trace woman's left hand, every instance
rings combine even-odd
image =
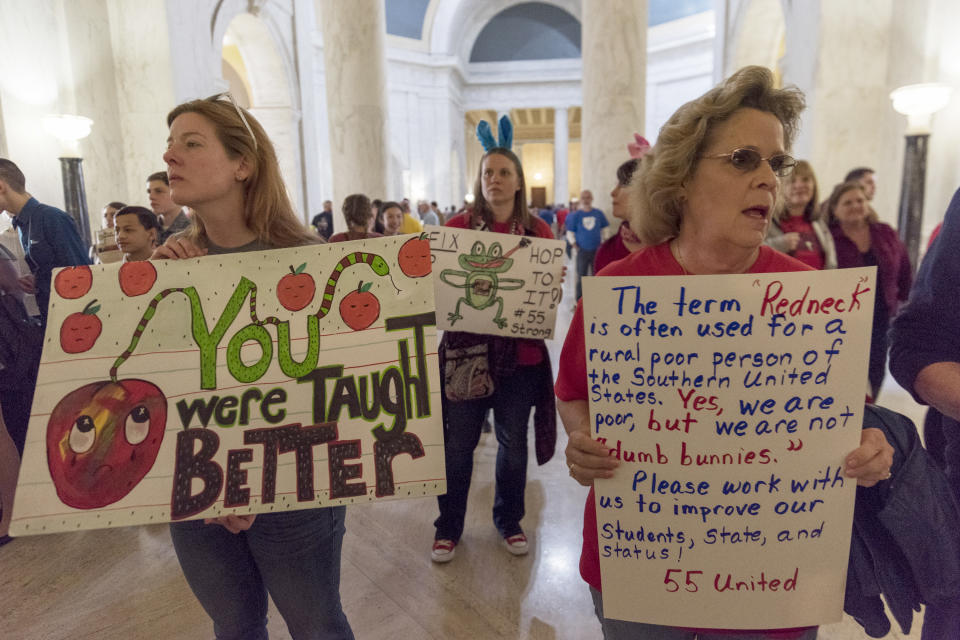
[[[222,526],[232,533],[236,534],[249,529],[252,525],[256,517],[256,514],[249,514],[247,515],[230,515],[207,519],[203,520],[205,524],[216,524]]]
[[[844,474],[850,478],[855,478],[860,486],[869,487],[873,486],[878,482],[890,478],[894,449],[887,441],[883,432],[876,428],[866,428],[861,431],[861,445],[847,456],[845,462]]]

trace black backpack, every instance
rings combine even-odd
[[[29,315],[22,301],[19,297],[0,290],[0,389],[17,389],[32,388],[36,382],[37,370],[41,356],[44,333],[42,325],[38,319]]]

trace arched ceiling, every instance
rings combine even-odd
[[[388,34],[420,40],[423,30],[423,25],[431,0],[384,0],[386,17],[386,30]]]
[[[541,2],[525,2],[508,8],[495,15],[481,30],[474,43],[470,53],[469,62],[482,62],[528,60],[537,60],[580,57],[581,30],[579,21],[569,13],[557,7]]]

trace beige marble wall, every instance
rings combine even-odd
[[[152,173],[167,169],[161,157],[166,147],[167,130],[166,115],[176,104],[173,86],[165,6],[163,0],[146,0],[130,3],[123,0],[109,0],[107,4],[109,19],[109,33],[113,48],[113,76],[116,88],[116,116],[119,129],[119,138],[111,143],[114,155],[120,158],[119,174],[124,176],[123,192],[116,198],[128,203],[146,205],[146,177]]]
[[[42,117],[50,113],[75,112],[71,74],[67,72],[69,56],[63,25],[62,4],[55,0],[5,0],[0,25],[0,100],[2,106],[5,144],[8,157],[20,167],[27,179],[27,189],[39,199],[61,208],[64,202],[58,157],[60,150],[58,141],[43,129]]]
[[[387,194],[387,168],[388,150],[385,65],[385,16],[383,3],[379,0],[355,0],[349,3],[336,0],[320,0],[320,20],[323,26],[325,71],[330,134],[330,154],[333,164],[333,201],[338,202],[351,193]],[[337,220],[337,226],[342,225],[342,220]]]
[[[647,0],[583,0],[582,47],[583,72],[582,159],[582,187],[593,191],[596,206],[609,215],[611,210],[609,192],[615,182],[616,168],[628,158],[625,147],[635,131],[643,134],[646,76]]]
[[[9,155],[27,174],[28,190],[42,200],[63,207],[58,142],[43,130],[42,117],[49,113],[77,113],[95,121],[90,136],[80,142],[92,229],[100,228],[100,210],[107,201],[145,202],[144,179],[148,173],[164,168],[161,159],[166,136],[165,113],[173,105],[163,0],[145,0],[134,5],[122,0],[10,0],[5,3],[0,28],[0,59],[5,60],[0,75],[0,101],[3,111],[3,126]]]

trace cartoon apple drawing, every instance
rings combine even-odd
[[[159,388],[145,380],[127,379],[116,382],[105,381],[88,384],[71,392],[57,403],[48,421],[46,437],[48,467],[58,495],[65,504],[78,509],[95,509],[114,503],[128,494],[149,471],[156,460],[165,431],[167,407],[167,400]]]
[[[283,276],[277,286],[277,297],[281,305],[289,311],[299,311],[308,305],[313,299],[315,292],[315,284],[312,276],[303,272],[307,263],[303,263],[295,271],[291,264],[290,273]]]
[[[64,321],[60,330],[60,344],[65,353],[75,354],[87,351],[94,345],[102,330],[102,324],[96,313],[100,310],[100,306],[96,304],[96,299],[87,304],[83,311],[70,314]]]
[[[370,291],[372,283],[365,284],[361,281],[358,286],[357,290],[346,295],[341,301],[339,307],[340,314],[345,323],[352,329],[356,331],[365,329],[372,325],[379,317],[380,307],[379,301]]]
[[[93,275],[89,266],[83,265],[79,266],[67,267],[58,272],[54,280],[54,288],[58,295],[65,299],[77,299],[87,294],[91,288]]]
[[[142,295],[150,290],[156,282],[157,276],[157,272],[155,266],[149,261],[135,261],[123,263],[120,268],[118,274],[119,284],[122,291],[126,296],[131,297]]]
[[[417,238],[413,238],[404,243],[401,247],[398,253],[398,264],[405,275],[416,278],[428,275],[432,269],[430,247],[427,233],[423,233]]]

